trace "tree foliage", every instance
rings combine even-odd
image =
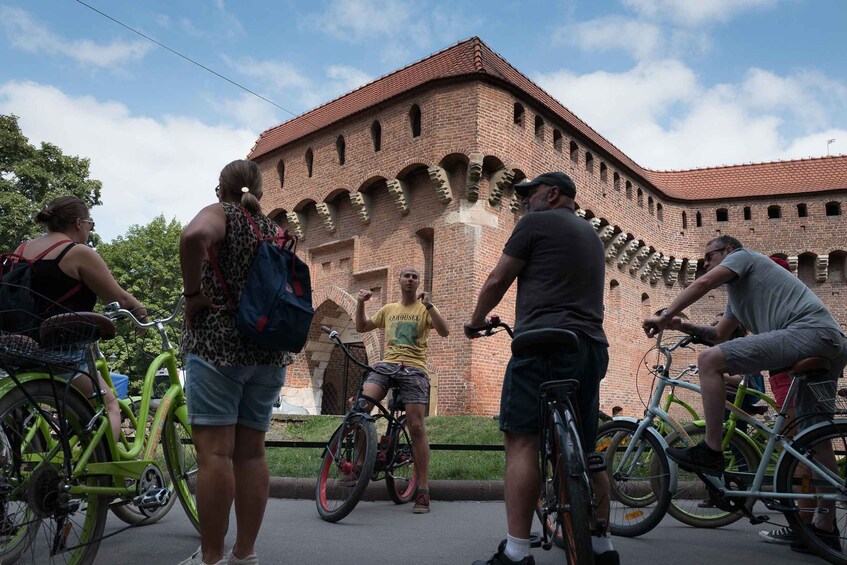
[[[171,312],[182,291],[182,280],[179,259],[179,241],[182,225],[176,220],[167,221],[162,214],[145,226],[133,225],[124,236],[119,236],[111,242],[99,245],[98,250],[120,285],[137,298],[147,307],[150,317],[166,317]],[[138,335],[127,325],[119,329],[119,336],[114,340],[100,344],[105,356],[115,359],[109,364],[113,371],[129,375],[132,389],[137,390],[151,361],[161,350],[161,343],[157,333],[151,330],[142,335]],[[178,348],[181,332],[181,316],[167,327],[171,344]]]
[[[41,227],[33,221],[35,214],[51,199],[64,195],[74,195],[86,202],[89,207],[101,204],[101,181],[89,178],[90,159],[66,155],[55,145],[45,142],[39,147],[33,146],[23,134],[18,124],[17,116],[0,114],[0,251],[8,251],[17,247],[20,242],[38,235]]]

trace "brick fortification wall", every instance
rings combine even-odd
[[[427,278],[423,283],[452,329],[446,340],[432,333],[428,359],[434,387],[431,414],[497,414],[500,388],[510,346],[505,335],[471,342],[463,338],[461,326],[469,317],[481,285],[501,254],[503,246],[521,213],[511,185],[547,170],[564,170],[576,180],[580,214],[596,228],[607,249],[605,328],[610,340],[611,365],[601,390],[601,407],[610,413],[612,405],[624,406],[624,414],[639,415],[651,381],[642,366],[637,384],[634,377],[650,344],[639,326],[643,316],[665,305],[700,273],[703,245],[718,234],[733,235],[754,250],[787,257],[797,275],[817,293],[842,324],[847,323],[844,220],[840,213],[847,200],[847,189],[825,193],[806,192],[801,182],[792,195],[722,200],[668,198],[637,173],[589,142],[572,124],[535,106],[530,97],[487,80],[445,80],[397,97],[259,156],[265,187],[263,207],[279,224],[300,234],[299,253],[310,263],[317,315],[309,344],[290,368],[284,394],[313,413],[320,413],[321,391],[333,348],[317,327],[329,324],[343,332],[348,340],[364,342],[370,363],[379,359],[385,347],[381,331],[357,337],[352,326],[357,289],[368,288],[375,292],[366,309],[370,316],[383,304],[399,299],[397,275],[401,266],[416,265]],[[688,313],[694,321],[708,321],[725,307],[725,291],[717,289]],[[496,310],[507,322],[514,319],[514,289]],[[680,367],[694,360],[693,353],[678,358]]]

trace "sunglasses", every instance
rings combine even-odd
[[[711,262],[712,257],[717,253],[724,251],[729,247],[725,245],[725,247],[708,252],[704,254],[704,260],[707,262]]]
[[[87,219],[81,219],[82,222],[89,224],[90,228],[90,231],[94,231],[95,227],[95,223],[93,220]]]

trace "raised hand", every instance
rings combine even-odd
[[[417,297],[425,306],[429,306],[431,303],[429,300],[428,293],[426,292],[420,292]]]
[[[358,294],[357,299],[357,301],[361,302],[365,302],[369,300],[372,296],[372,291],[365,289],[361,289]]]

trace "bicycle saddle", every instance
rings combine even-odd
[[[114,324],[110,319],[103,315],[91,312],[69,312],[47,318],[41,324],[39,334],[39,340],[43,347],[51,347],[84,343],[95,341],[101,339],[111,339],[115,337],[116,331]]]
[[[550,328],[541,328],[520,333],[512,342],[511,347],[513,355],[518,356],[522,356],[543,353],[550,353],[558,351],[574,351],[578,349],[578,337],[571,331],[562,329]]]

